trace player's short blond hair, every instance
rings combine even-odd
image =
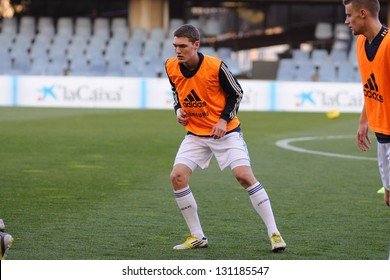
[[[372,15],[376,15],[377,16],[379,14],[380,6],[379,0],[342,0],[342,1],[344,5],[348,5],[350,4],[356,9],[361,9],[363,8],[369,11]]]

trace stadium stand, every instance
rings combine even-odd
[[[324,48],[315,48],[310,51],[304,51],[300,49],[292,49],[292,58],[285,58],[280,60],[278,70],[276,76],[276,80],[281,81],[301,81],[340,82],[360,82],[360,76],[357,70],[355,51],[355,42],[348,27],[343,23],[336,23],[333,28],[331,24],[319,23],[316,28],[316,39],[322,39],[327,40],[332,38],[331,42],[330,51]],[[321,31],[324,34],[320,35]]]
[[[93,18],[85,17],[58,17],[60,18],[24,16],[18,19],[1,18],[0,49],[0,75],[64,75],[158,77],[165,76],[164,63],[168,57],[174,56],[171,35],[176,28],[185,22],[181,19],[174,18],[169,20],[169,26],[166,33],[162,28],[154,28],[148,32],[145,28],[129,28],[127,18],[121,17],[106,18],[102,17]],[[330,49],[314,48],[310,52],[299,49],[291,49],[292,57],[280,59],[275,79],[281,81],[333,81],[354,82],[359,80],[354,49],[354,41],[348,29],[343,23],[330,24],[325,22],[321,22],[316,25],[315,40],[333,40]],[[209,46],[202,46],[200,51],[207,55],[216,56],[224,60],[233,74],[238,75],[242,74],[237,57],[231,47],[222,47],[215,49]],[[215,19],[211,19],[205,24],[196,19],[189,19],[188,23],[194,24],[206,32],[213,33],[210,26],[217,24]]]

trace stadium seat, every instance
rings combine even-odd
[[[126,46],[124,50],[124,55],[123,53],[124,60],[129,61],[133,60],[134,57],[138,57],[141,56],[143,49],[143,41],[135,39],[129,39],[126,44]]]
[[[291,59],[286,58],[284,59],[280,59],[278,67],[276,76],[276,80],[281,81],[293,81],[294,79],[295,66],[295,62]]]
[[[135,65],[131,64],[124,64],[123,69],[123,76],[134,77],[141,77],[141,74],[139,70]]]
[[[327,40],[332,38],[333,36],[332,24],[327,22],[318,22],[316,25],[315,29],[315,33],[314,35],[317,40]]]
[[[96,18],[93,23],[93,36],[95,37],[102,38],[106,40],[111,36],[110,31],[109,20],[108,18],[104,18],[98,17],[100,18]]]
[[[348,26],[343,23],[338,23],[335,25],[334,32],[334,36],[335,40],[347,40],[347,41],[351,39],[351,32]]]
[[[84,56],[80,57],[80,58],[72,60],[70,64],[68,75],[71,76],[89,76],[90,74],[88,62],[85,58]]]
[[[13,40],[10,39],[7,34],[0,33],[0,52],[3,51],[10,51],[11,48],[13,44]]]
[[[111,22],[111,30],[112,38],[117,39],[122,39],[126,40],[128,39],[130,34],[129,29],[127,22],[128,21],[124,18],[120,18],[116,17],[118,18],[113,18]]]
[[[323,49],[314,49],[311,54],[311,58],[312,62],[316,65],[318,65],[324,62],[325,60],[325,63],[328,59],[328,54],[327,50]]]
[[[127,20],[125,17],[113,17],[111,21],[111,32],[114,33],[116,29],[121,29],[125,28],[128,29],[128,25]]]
[[[148,62],[154,58],[159,57],[161,53],[161,43],[157,41],[149,40],[147,40],[143,49],[143,56],[147,62]]]
[[[170,57],[174,57],[175,55],[174,46],[173,48],[172,39],[170,38],[168,38],[164,40],[162,47],[161,53],[161,57],[165,60],[169,58]]]
[[[180,26],[184,24],[184,20],[179,18],[171,18],[169,22],[169,28],[168,37],[172,37],[175,30],[180,27]]]
[[[334,34],[334,41],[332,47],[332,52],[333,50],[340,51],[348,51],[350,47],[351,41],[351,32],[347,26],[343,23],[338,23],[335,25]]]
[[[107,60],[108,60],[112,57],[116,57],[118,56],[122,57],[124,52],[125,43],[126,41],[118,38],[116,39],[112,38],[108,43],[108,44],[104,52]]]
[[[353,61],[350,61],[350,62],[353,66],[353,82],[357,82],[360,83],[362,82],[361,77],[360,70],[359,72],[358,64],[357,60]]]
[[[14,45],[13,43],[13,48],[21,48],[25,50],[28,50],[31,46],[34,37],[29,34],[20,34],[19,32],[15,38]]]
[[[49,45],[45,45],[35,44],[31,47],[29,54],[30,54],[30,58],[34,63],[38,62],[43,63],[47,63],[47,62],[49,58],[48,53],[48,49]]]
[[[36,22],[34,17],[32,16],[22,16],[19,23],[19,34],[29,35],[32,37],[34,37],[36,32]]]
[[[187,21],[187,25],[188,24],[195,26],[199,31],[201,28],[201,24],[199,19],[190,19]]]
[[[75,27],[74,25],[75,30],[74,34],[77,36],[83,36],[89,38],[91,35],[91,30],[92,28],[91,23],[91,19],[87,17],[77,17],[75,21]]]
[[[12,37],[16,35],[18,31],[18,27],[17,18],[15,17],[11,18],[3,18],[1,22],[1,33],[3,34],[7,34],[8,36],[12,36]]]
[[[295,75],[294,78],[295,81],[313,81],[315,73],[315,65],[309,60],[305,61],[300,61],[297,65],[297,67],[294,74]]]
[[[154,28],[150,31],[149,40],[151,41],[158,42],[156,43],[162,44],[165,39],[165,33],[163,29],[164,28]]]
[[[106,72],[106,67],[107,63],[105,57],[104,58],[103,54],[95,53],[90,57],[88,58],[89,62],[89,75],[96,76],[104,76]]]
[[[105,51],[107,42],[106,38],[93,36],[93,37],[90,38],[89,42],[86,46],[86,52],[87,54],[94,53],[102,53]]]
[[[160,75],[162,68],[157,65],[153,63],[149,63],[151,64],[144,64],[144,65],[140,67],[140,75],[141,77],[152,78],[156,78]]]
[[[113,40],[120,39],[125,41],[128,40],[130,38],[130,34],[129,29],[125,28],[117,28],[113,33],[111,39],[115,39]]]
[[[228,58],[224,59],[225,64],[227,65],[231,73],[235,76],[239,75],[241,71],[240,70],[239,64],[237,60],[231,58]]]
[[[123,74],[123,66],[124,62],[121,55],[120,57],[119,55],[117,56],[111,56],[108,60],[106,56],[107,66],[105,75],[108,76],[122,76]]]
[[[211,17],[213,18],[209,18],[202,26],[202,28],[201,28],[206,36],[216,36],[220,34],[221,32],[221,27],[218,19]]]
[[[55,28],[54,21],[52,17],[39,17],[37,21],[37,32],[40,34],[48,35],[49,36],[53,36],[55,33]]]
[[[145,28],[144,28],[138,27],[140,28],[135,28],[131,31],[131,35],[130,37],[131,39],[143,42],[146,42],[148,38],[147,32]]]
[[[50,58],[49,62],[46,68],[46,71],[47,75],[56,75],[54,76],[61,75],[66,75],[68,71],[68,60],[65,55],[61,55],[63,56],[57,56]]]
[[[45,75],[47,74],[47,70],[48,60],[46,56],[46,62],[43,56],[39,59],[36,59],[32,61],[30,68],[28,72],[29,75]]]
[[[232,48],[228,47],[222,47],[217,49],[217,57],[222,60],[229,58],[231,58],[232,50]]]
[[[52,37],[52,46],[55,47],[61,47],[61,46],[65,48],[70,44],[71,40],[73,35],[57,34]]]
[[[74,54],[85,53],[85,52],[88,47],[88,43],[89,37],[87,37],[79,35],[79,36],[76,35],[71,38],[71,42],[68,47],[67,50],[68,56],[70,56],[70,57]]]
[[[74,61],[80,59],[87,60],[87,58],[85,54],[85,50],[81,48],[77,48],[77,45],[70,45],[68,49],[67,50],[67,59],[70,61]]]
[[[338,64],[343,63],[348,59],[347,55],[347,51],[341,50],[337,50],[335,49],[331,51],[330,56],[330,60]]]
[[[354,80],[355,73],[354,72],[354,65],[348,61],[345,62],[340,64],[339,63],[336,67],[336,73],[337,73],[335,81],[340,82],[353,82]]]
[[[60,17],[57,21],[57,35],[61,35],[69,37],[73,35],[74,31],[73,19],[69,17]]]
[[[16,75],[24,75],[29,73],[30,68],[31,64],[29,55],[27,52],[21,51],[17,51],[19,52],[14,52],[12,53],[13,61],[12,68],[11,72]]]
[[[333,62],[329,61],[322,61],[317,64],[318,68],[318,80],[316,81],[327,82],[332,82],[336,80],[336,68]]]
[[[8,51],[7,52],[3,51],[2,52],[0,48],[0,57],[1,55],[0,64],[0,75],[4,75],[8,74],[12,67],[12,59]]]
[[[306,51],[304,51],[300,49],[293,49],[292,52],[292,59],[296,61],[306,61],[310,59],[310,53]]]
[[[32,40],[31,39],[29,36],[25,38],[23,34],[18,34],[13,45],[11,47],[11,55],[13,59],[17,56],[19,55],[24,56],[24,54],[28,54],[28,53],[30,49]]]
[[[205,55],[214,56],[215,56],[215,51],[213,47],[209,47],[205,46],[206,47],[201,47],[199,48],[199,52],[200,52]]]
[[[69,41],[62,37],[63,36],[57,36],[59,37],[54,37],[52,44],[49,47],[49,59],[55,59],[58,57],[67,57],[66,55],[69,42]]]
[[[348,59],[349,61],[353,62],[357,61],[356,52],[356,37],[352,40],[351,45],[349,50]]]
[[[53,36],[49,34],[46,34],[38,33],[33,40],[33,45],[48,48],[48,47],[52,42]]]

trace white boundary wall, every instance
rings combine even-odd
[[[172,109],[172,94],[168,78],[155,79],[103,77],[70,77],[48,76],[0,76],[0,106],[56,107],[85,108],[113,108],[146,109]],[[363,101],[362,85],[358,83],[287,82],[255,80],[244,80],[239,81],[245,93],[239,110],[248,111],[289,111],[312,112],[322,112],[334,109],[344,112],[361,112]]]

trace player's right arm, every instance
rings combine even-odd
[[[182,108],[179,100],[178,93],[176,89],[175,85],[171,80],[169,77],[169,82],[170,82],[173,95],[174,102],[173,107],[174,105],[174,110],[176,114],[178,122],[184,126],[187,125],[189,119],[186,113]]]
[[[356,137],[358,147],[363,151],[367,151],[368,148],[371,143],[371,141],[369,137],[369,125],[365,107],[365,105],[363,105],[362,113],[361,113],[358,130],[357,135],[357,139]]]

